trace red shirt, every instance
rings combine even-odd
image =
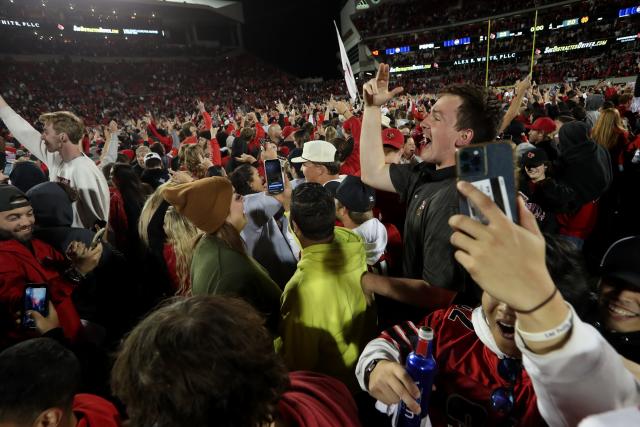
[[[27,284],[47,284],[50,299],[56,309],[65,337],[75,342],[82,328],[79,317],[71,298],[74,285],[61,276],[59,271],[64,269],[66,262],[65,257],[48,244],[33,238],[30,242],[33,249],[33,253],[23,244],[15,240],[6,240],[0,241],[0,331],[0,349],[38,335],[35,331],[21,328],[15,323],[15,312],[23,310],[23,297]]]
[[[289,374],[291,384],[289,390],[284,393],[278,404],[278,409],[283,421],[287,425],[302,427],[356,427],[360,426],[357,407],[347,387],[338,380],[328,376],[313,372],[297,371]]]
[[[347,175],[360,176],[361,172],[360,165],[360,151],[359,147],[361,130],[361,124],[360,119],[352,115],[343,125],[344,128],[348,129],[353,137],[353,150],[341,166],[340,170],[340,174]]]
[[[122,424],[117,410],[113,404],[103,398],[89,394],[77,394],[74,398],[72,409],[78,420],[77,427],[120,427]]]
[[[514,386],[514,408],[509,415],[503,415],[490,408],[490,394],[499,387],[509,387],[508,382],[499,375],[498,370],[499,357],[483,344],[476,334],[472,322],[472,308],[455,305],[448,308],[433,312],[416,325],[411,322],[406,322],[388,329],[379,337],[389,342],[400,351],[402,361],[412,351],[417,340],[417,328],[426,325],[434,330],[433,350],[437,365],[437,374],[435,380],[436,391],[430,396],[429,415],[433,426],[457,425],[456,419],[468,425],[485,425],[492,426],[505,425],[528,426],[540,426],[545,424],[537,409],[537,401],[531,381],[524,369]],[[511,417],[513,424],[507,422]]]

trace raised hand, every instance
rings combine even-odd
[[[364,84],[363,91],[363,98],[366,106],[381,106],[403,91],[402,87],[395,88],[389,91],[389,65],[381,63],[378,68],[377,76]]]

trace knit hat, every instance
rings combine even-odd
[[[162,193],[163,198],[169,203],[181,214],[187,218],[200,229],[208,233],[212,233],[218,230],[224,223],[229,214],[232,195],[232,186],[228,178],[218,177],[209,177],[184,184],[163,188]]]

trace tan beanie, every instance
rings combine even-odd
[[[224,223],[229,214],[232,195],[232,186],[229,180],[223,177],[208,177],[187,183],[165,188],[161,191],[163,198],[201,230],[207,233],[212,233],[218,230]]]

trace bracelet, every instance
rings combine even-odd
[[[555,287],[554,290],[550,296],[541,303],[529,310],[518,310],[514,308],[511,308],[518,314],[530,314],[538,310],[547,304],[554,298],[558,291],[558,287]]]
[[[515,328],[516,332],[523,341],[534,342],[544,342],[552,340],[562,336],[570,331],[573,325],[573,310],[570,308],[568,315],[560,325],[546,331],[534,333],[522,331],[518,326],[518,322],[516,319]]]

